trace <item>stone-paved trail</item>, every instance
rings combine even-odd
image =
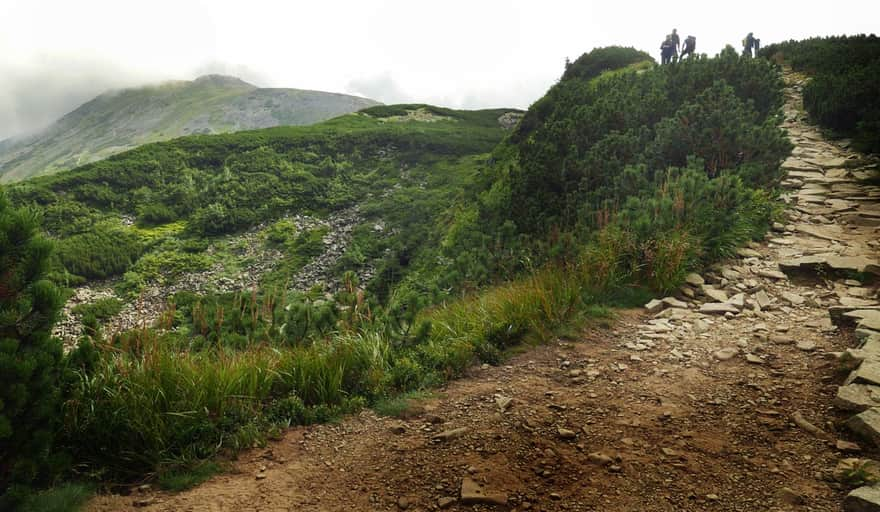
[[[799,79],[788,75],[786,125],[797,148],[787,163],[788,223],[777,225],[765,242],[739,251],[739,257],[699,275],[693,274],[677,296],[653,302],[643,311],[622,311],[610,325],[592,325],[576,340],[562,340],[518,354],[501,367],[478,367],[413,408],[406,419],[382,418],[367,410],[338,424],[290,429],[280,441],[242,454],[226,472],[187,492],[171,494],[149,490],[94,498],[87,510],[210,511],[510,510],[579,511],[841,511],[856,460],[879,454],[869,438],[858,437],[846,427],[853,413],[871,406],[871,329],[877,302],[879,189],[861,181],[876,163],[829,142],[801,120]],[[839,387],[861,358],[866,361],[853,379],[858,393],[839,392]],[[858,338],[868,339],[868,345],[856,350]]]

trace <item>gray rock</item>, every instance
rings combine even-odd
[[[736,356],[739,352],[738,348],[732,347],[728,347],[717,350],[713,354],[713,356],[720,361],[724,361],[729,360]]]
[[[673,297],[666,297],[662,299],[662,302],[671,308],[682,309],[687,309],[687,303],[684,302]]]
[[[726,292],[709,285],[703,285],[701,288],[703,294],[711,299],[715,302],[726,302],[728,299]]]
[[[833,401],[833,405],[840,410],[860,412],[867,410],[871,408],[880,406],[880,386],[864,384],[850,384],[838,387],[835,399]]]
[[[816,349],[816,343],[812,340],[807,339],[803,339],[796,342],[796,347],[800,350],[809,352]]]
[[[702,285],[706,282],[701,275],[694,273],[690,273],[685,277],[685,281],[692,286],[697,287]]]
[[[752,364],[763,364],[764,360],[760,357],[756,355],[750,353],[745,355],[746,361]]]
[[[854,384],[863,384],[880,385],[880,361],[865,360],[857,369],[850,373],[843,385]]]
[[[453,429],[444,431],[437,434],[432,437],[432,440],[437,441],[448,441],[460,437],[470,431],[468,427],[460,427],[462,428]]]
[[[770,298],[765,291],[761,290],[754,294],[754,298],[761,310],[765,310],[769,308],[772,303]]]
[[[664,309],[666,305],[660,300],[656,299],[652,299],[652,300],[648,302],[645,306],[646,310],[650,313],[655,313],[659,312]]]
[[[712,303],[706,303],[702,305],[699,310],[700,313],[722,315],[728,313],[735,314],[739,312],[737,308],[731,304],[719,302]]]
[[[787,279],[787,275],[782,272],[777,270],[772,270],[762,269],[758,271],[758,275],[762,277],[772,279],[779,280],[783,280]]]
[[[757,251],[752,249],[746,248],[739,248],[736,252],[740,257],[747,258],[760,258],[761,254]]]
[[[742,293],[738,293],[732,297],[726,302],[732,305],[738,309],[738,310],[742,310],[745,306],[745,295]]]
[[[880,446],[880,409],[876,408],[870,408],[852,417],[846,422],[846,426],[852,431],[875,446]]]
[[[805,299],[801,296],[797,294],[791,292],[783,291],[780,295],[781,298],[792,305],[796,306],[801,305],[805,302]]]
[[[844,512],[880,512],[880,487],[876,486],[863,486],[851,491],[844,500],[843,507]]]

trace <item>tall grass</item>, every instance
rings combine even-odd
[[[280,426],[324,420],[393,394],[427,388],[461,374],[466,367],[480,361],[498,363],[507,349],[520,343],[542,343],[565,327],[597,313],[584,292],[585,274],[554,266],[532,275],[418,314],[415,324],[430,325],[427,336],[417,340],[402,337],[375,323],[340,332],[307,345],[256,343],[237,351],[219,344],[204,351],[185,351],[148,328],[128,334],[128,351],[100,344],[100,355],[92,367],[78,372],[65,408],[65,435],[81,463],[81,470],[106,477],[127,479],[157,472],[172,473],[224,450],[237,450],[261,441],[269,431]]]

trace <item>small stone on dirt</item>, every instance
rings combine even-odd
[[[437,434],[432,437],[432,440],[437,441],[448,441],[460,437],[465,434],[469,431],[469,427],[462,427],[455,429],[447,430]]]
[[[559,427],[558,430],[558,434],[561,439],[569,440],[574,439],[578,436],[575,431],[564,428]]]
[[[835,444],[836,448],[840,451],[847,452],[861,452],[861,447],[856,443],[844,440],[838,439]]]
[[[781,501],[790,505],[802,505],[806,503],[806,498],[802,495],[788,487],[784,487],[780,489],[779,494]]]
[[[802,339],[797,342],[796,347],[800,350],[809,352],[816,349],[816,345],[815,341],[807,339]]]
[[[698,287],[706,282],[703,277],[696,273],[690,273],[685,277],[685,281],[692,286]]]
[[[748,362],[752,364],[763,364],[764,360],[760,357],[756,355],[750,353],[745,355],[747,362]]]
[[[449,507],[457,501],[454,497],[445,496],[438,499],[437,503],[440,509],[445,509]]]
[[[720,361],[726,361],[731,359],[736,356],[739,352],[738,348],[732,347],[726,347],[714,352],[714,357]]]
[[[506,505],[508,500],[507,494],[501,493],[493,493],[485,491],[481,485],[469,477],[464,477],[462,481],[460,493],[462,504],[477,504]]]

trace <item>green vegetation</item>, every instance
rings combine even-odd
[[[18,504],[30,486],[43,483],[66,463],[52,448],[60,418],[58,413],[62,397],[59,389],[62,367],[62,354],[60,342],[49,335],[61,305],[61,295],[54,285],[44,277],[52,247],[50,242],[38,235],[39,217],[35,210],[12,208],[5,196],[0,193],[0,267],[2,274],[0,285],[0,509],[9,510]]]
[[[91,497],[94,491],[92,486],[80,484],[67,483],[29,496],[20,504],[19,512],[69,512],[77,510]]]
[[[120,481],[155,475],[173,489],[198,481],[205,459],[262,443],[285,426],[325,421],[369,404],[384,414],[405,414],[413,397],[458,375],[475,362],[498,364],[513,349],[571,334],[585,322],[607,318],[609,305],[636,305],[652,294],[677,288],[686,273],[728,254],[741,243],[763,234],[776,206],[771,197],[790,147],[779,128],[782,84],[774,66],[761,59],[742,59],[730,48],[715,58],[694,58],[675,66],[655,67],[645,54],[625,47],[592,51],[568,66],[560,82],[535,103],[512,134],[503,132],[497,120],[506,110],[464,112],[422,105],[377,107],[306,128],[280,128],[227,135],[189,137],[143,147],[76,170],[15,185],[9,192],[15,202],[47,210],[45,227],[67,251],[52,264],[58,283],[122,274],[116,286],[123,296],[134,296],[149,282],[160,284],[219,264],[235,270],[249,265],[243,241],[233,236],[246,230],[261,249],[281,252],[279,264],[263,278],[260,289],[225,293],[176,293],[156,326],[103,337],[99,329],[88,330],[79,350],[69,357],[59,435],[81,474]],[[325,218],[356,206],[363,217],[333,271],[343,286],[335,293],[289,290],[289,278],[323,250],[326,228],[294,223],[294,215]],[[96,318],[117,306],[108,302],[82,311]],[[370,268],[370,282],[359,283],[356,274]]]
[[[773,44],[761,50],[762,56],[790,65],[794,70],[803,72],[813,77],[804,89],[804,106],[814,121],[840,135],[850,136],[859,149],[872,152],[880,152],[880,82],[876,79],[880,72],[880,37],[866,35],[817,38]]]

